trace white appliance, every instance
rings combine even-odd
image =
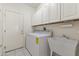
[[[50,33],[41,33],[38,32],[34,33],[30,33],[27,37],[26,43],[26,47],[32,56],[49,56],[50,54],[50,52],[48,42],[48,38],[50,37]]]

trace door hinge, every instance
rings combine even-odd
[[[4,46],[4,49],[6,49],[6,46]]]

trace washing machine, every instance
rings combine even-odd
[[[42,33],[37,32],[35,33],[29,33],[26,40],[26,47],[29,52],[32,56],[49,56],[50,55],[50,51],[49,47],[48,40],[50,36],[50,33],[47,33],[43,32],[45,33],[40,32]]]

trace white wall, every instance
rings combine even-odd
[[[15,3],[11,4],[0,4],[4,7],[2,8],[7,8],[20,12],[24,14],[24,24],[25,32],[27,33],[31,31],[31,18],[33,14],[35,11],[35,9],[31,7],[30,7],[27,5],[18,3],[14,4]]]
[[[9,9],[20,12],[21,13],[24,15],[24,30],[25,36],[26,37],[28,33],[32,31],[31,22],[31,18],[35,11],[35,9],[31,7],[30,7],[27,5],[19,3],[8,3],[4,4],[0,4],[0,7],[1,5],[3,9],[6,9],[4,8]],[[25,38],[25,39],[26,39],[27,38]]]

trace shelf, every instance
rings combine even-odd
[[[44,24],[34,25],[32,27],[40,26],[47,25],[56,24],[60,23],[64,23],[74,21],[79,21],[79,19],[73,19],[69,20],[64,20],[53,22]]]

